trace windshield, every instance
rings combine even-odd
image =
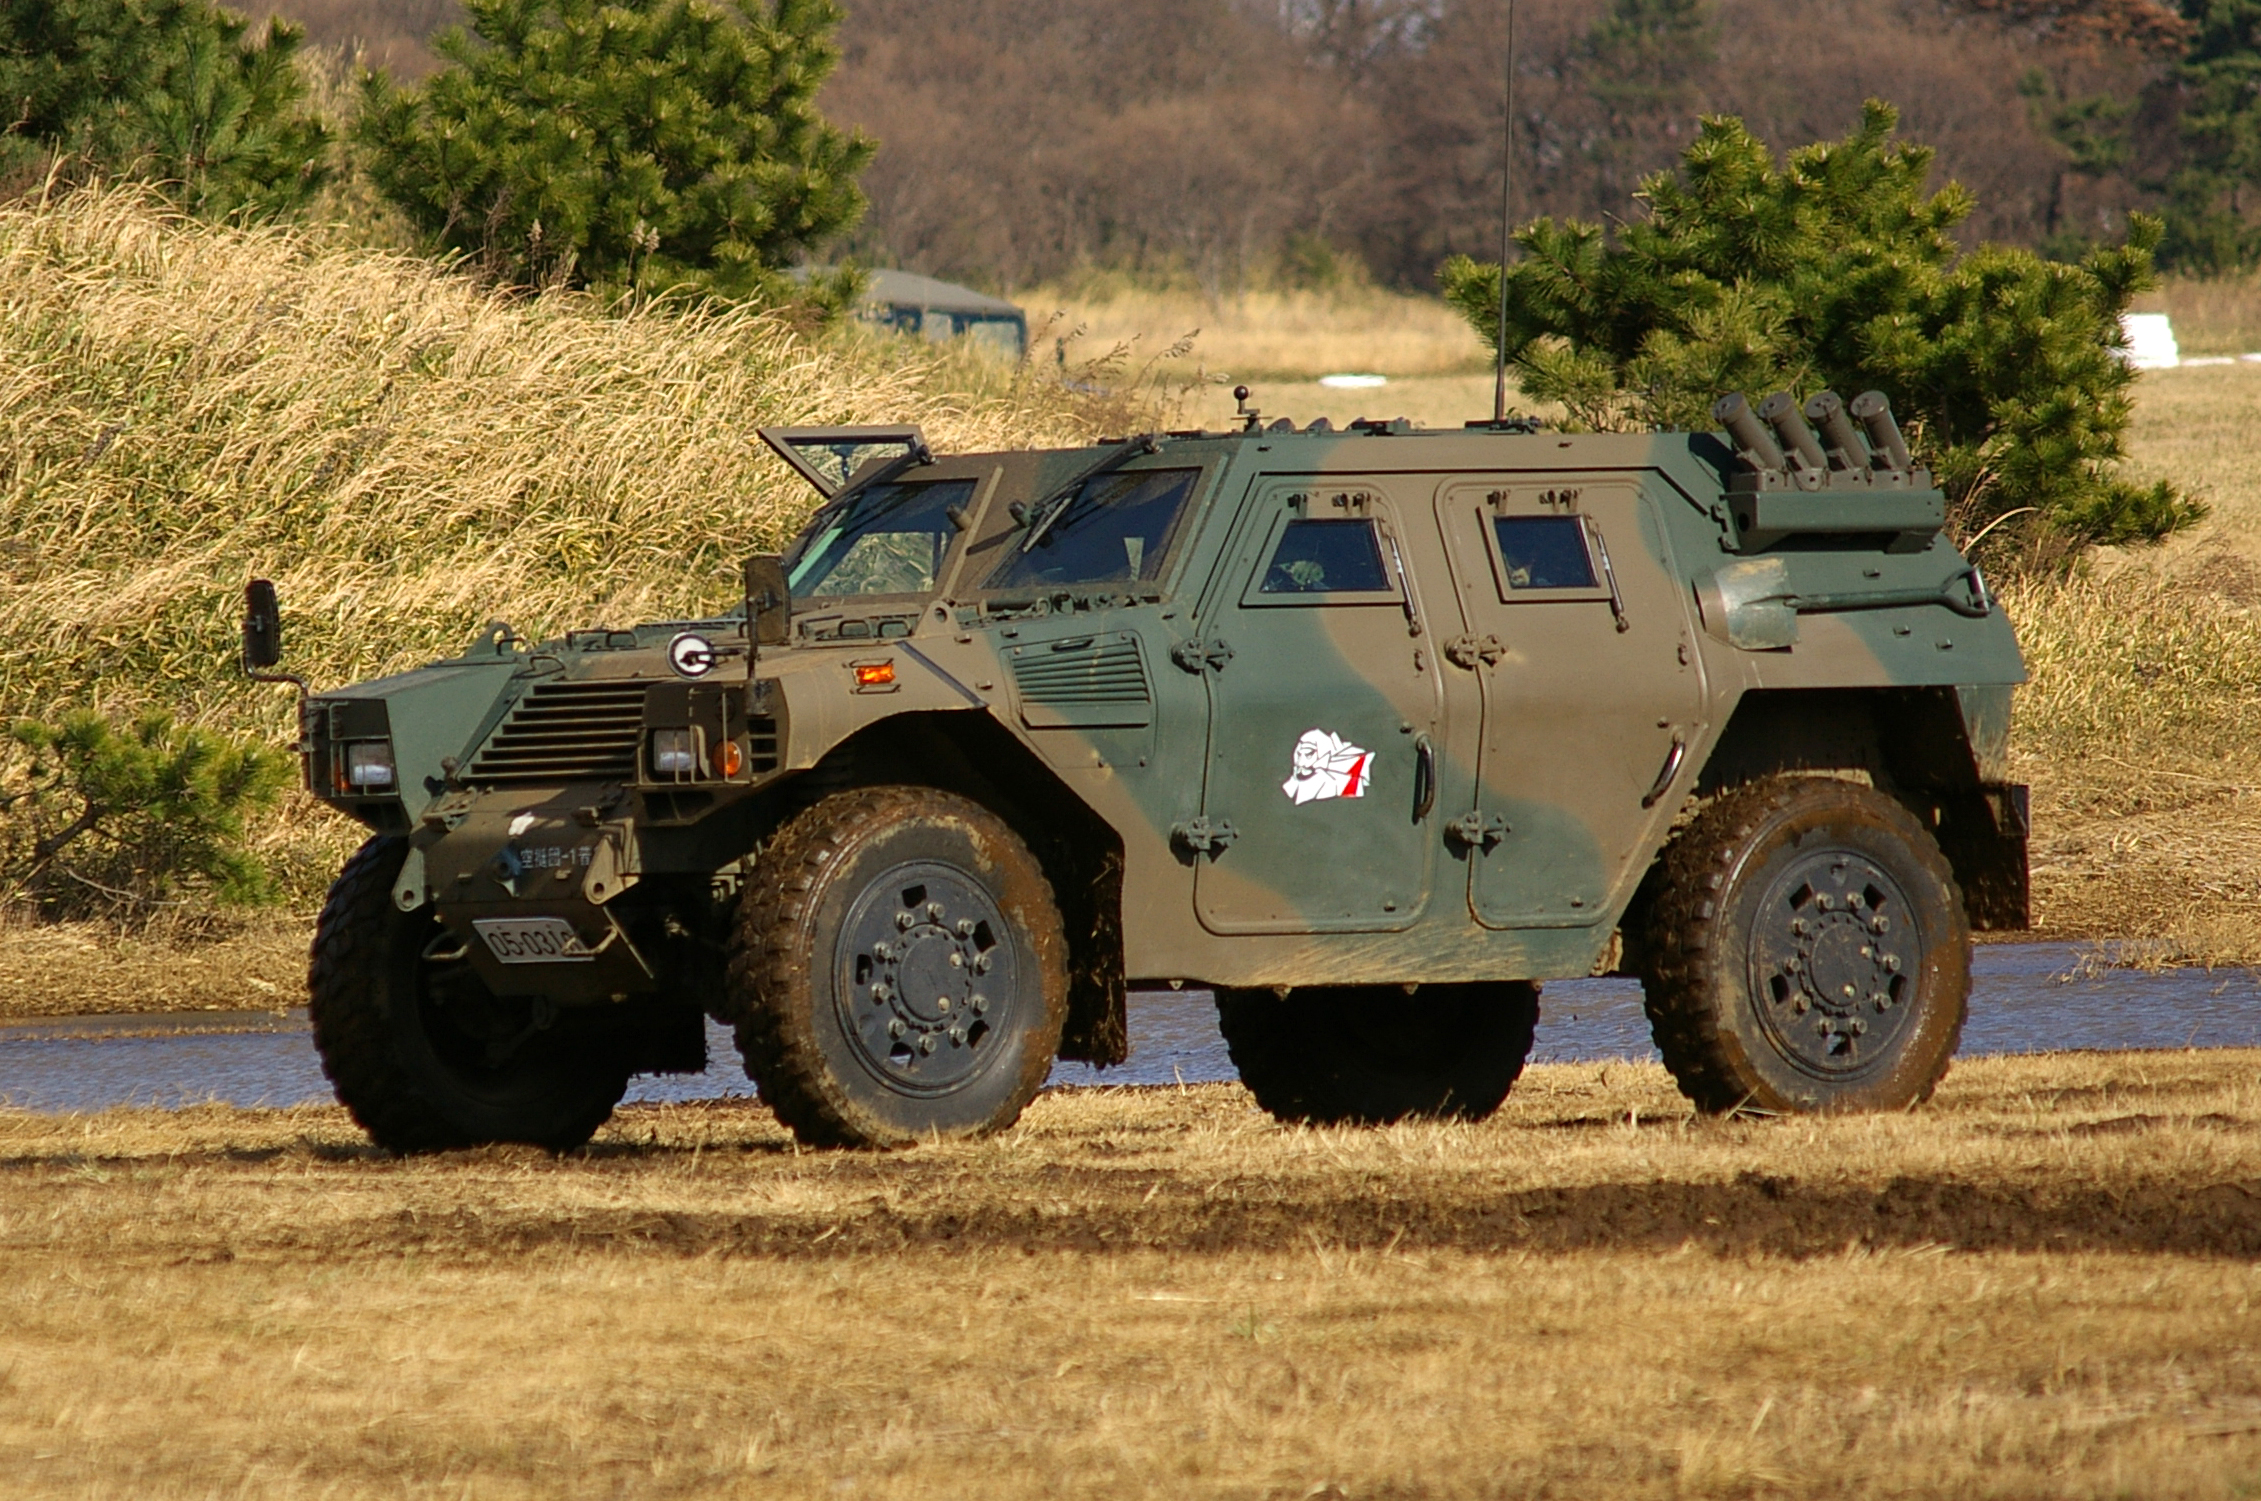
[[[1152,582],[1158,578],[1200,472],[1193,468],[1105,474],[1086,482],[1033,549],[1023,552],[1016,537],[1005,560],[990,576],[985,587],[994,590],[1065,585]]]
[[[969,506],[975,481],[966,479],[916,484],[892,483],[872,486],[855,495],[845,507],[825,517],[796,552],[789,565],[789,585],[793,597],[912,594],[930,592],[936,587],[950,547],[960,532],[949,513]]]

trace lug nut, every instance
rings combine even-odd
[[[976,956],[973,962],[972,969],[975,974],[987,974],[992,966],[992,957],[985,953]]]
[[[1896,973],[1902,968],[1902,961],[1897,954],[1887,953],[1882,956],[1881,963],[1888,972]]]
[[[942,904],[938,902],[930,902],[925,909],[926,915],[929,919],[938,922],[943,919],[945,910]]]
[[[871,987],[872,1000],[877,1003],[883,1003],[891,999],[893,993],[891,985],[885,982],[880,982]]]
[[[939,996],[936,1001],[938,1013],[946,1014],[950,1011],[952,1003],[948,996]]]
[[[930,1055],[935,1051],[937,1044],[934,1035],[928,1034],[921,1037],[918,1050],[923,1054]]]
[[[1870,998],[1876,1011],[1881,1013],[1887,1010],[1890,1004],[1890,998],[1885,992],[1873,992]]]
[[[969,998],[968,1004],[972,1011],[977,1015],[985,1013],[987,1008],[987,1001],[984,996],[977,994]]]
[[[898,928],[904,930],[910,928],[915,920],[914,914],[906,911],[897,913],[895,921]]]
[[[1808,924],[1804,918],[1794,918],[1790,924],[1790,932],[1796,936],[1804,936],[1808,931]]]
[[[963,967],[965,962],[964,956],[960,953],[954,951],[949,955],[948,962],[953,967]]]
[[[961,1027],[951,1027],[949,1031],[949,1036],[954,1045],[963,1045],[966,1039],[966,1030]]]
[[[1810,1002],[1804,994],[1800,993],[1793,999],[1793,1008],[1794,1014],[1802,1016],[1810,1009]]]
[[[901,1039],[905,1034],[907,1029],[904,1022],[899,1018],[889,1020],[888,1029],[888,1035],[894,1039]]]
[[[955,926],[955,932],[961,937],[971,937],[976,929],[976,923],[970,919],[960,919]]]
[[[1834,909],[1833,899],[1825,893],[1816,897],[1815,904],[1818,911],[1828,912]]]

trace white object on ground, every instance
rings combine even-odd
[[[2127,347],[2123,356],[2136,369],[2173,368],[2182,363],[2169,316],[2163,313],[2128,313],[2121,316],[2121,325],[2127,339]]]
[[[1375,374],[1342,373],[1323,376],[1318,382],[1322,387],[1334,389],[1361,389],[1385,386],[1389,382],[1386,376]]]

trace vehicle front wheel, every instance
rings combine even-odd
[[[1949,865],[1929,832],[1900,803],[1864,785],[1825,777],[1784,777],[1740,787],[1704,810],[1667,848],[1647,926],[1642,980],[1656,1044],[1684,1094],[1704,1111],[1814,1112],[1899,1109],[1929,1098],[1959,1045],[1969,989],[1971,940],[1967,917]]]
[[[1418,985],[1410,995],[1403,986],[1321,986],[1290,990],[1284,997],[1271,990],[1220,990],[1217,994],[1221,1029],[1242,1082],[1269,1113],[1284,1121],[1320,1124],[1383,1124],[1409,1118],[1483,1119],[1497,1110],[1519,1075],[1532,1045],[1538,1013],[1538,985],[1519,982]]]
[[[1033,853],[1000,817],[964,797],[923,786],[877,786],[837,792],[797,815],[763,846],[741,896],[727,986],[727,1012],[760,1095],[800,1140],[818,1146],[884,1147],[997,1131],[1012,1124],[1042,1085],[1057,1052],[1066,1015],[1067,943],[1051,887]]]
[[[403,913],[390,895],[407,853],[407,840],[388,834],[371,839],[350,859],[329,894],[314,939],[309,982],[313,1039],[340,1100],[379,1146],[404,1154],[519,1141],[562,1152],[580,1146],[604,1123],[624,1092],[631,1071],[620,1053],[541,997],[497,997],[482,983],[427,907]]]

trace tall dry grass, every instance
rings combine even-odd
[[[1156,283],[1096,272],[1077,281],[1033,287],[1015,295],[1028,314],[1037,359],[1049,359],[1058,340],[1069,339],[1071,358],[1076,348],[1103,349],[1119,344],[1143,351],[1158,350],[1191,336],[1193,358],[1221,385],[1245,381],[1309,381],[1330,373],[1373,373],[1395,378],[1465,375],[1489,368],[1483,344],[1439,298],[1408,295],[1353,281],[1332,289],[1257,288],[1213,300],[1192,284]]]
[[[650,307],[612,313],[570,293],[508,298],[409,256],[328,249],[289,229],[235,230],[182,222],[133,192],[106,190],[0,210],[0,354],[12,376],[0,398],[7,453],[0,492],[0,705],[164,700],[206,717],[281,723],[276,696],[241,690],[230,675],[237,591],[256,572],[279,583],[291,663],[324,682],[393,670],[461,644],[484,619],[505,615],[527,631],[713,611],[731,602],[736,560],[788,537],[814,498],[753,436],[760,424],[918,420],[943,448],[1080,441],[1099,419],[1049,387],[987,372],[976,362],[847,331],[816,337],[771,314]]]

